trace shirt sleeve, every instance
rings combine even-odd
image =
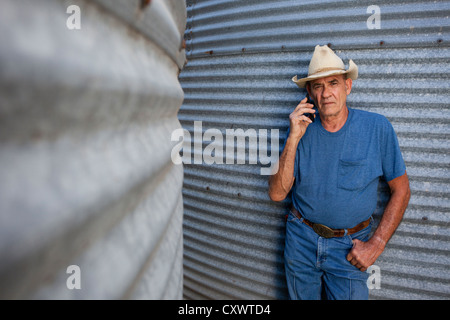
[[[391,123],[385,118],[383,129],[381,150],[381,154],[382,170],[386,181],[390,181],[398,177],[403,175],[406,171],[406,167],[404,161],[399,145],[398,141],[397,136]]]

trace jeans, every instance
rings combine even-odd
[[[353,245],[352,240],[356,238],[362,241],[367,241],[373,224],[373,218],[368,227],[354,234],[331,238],[324,238],[315,233],[312,228],[308,226],[290,212],[288,217],[286,229],[285,250],[284,255],[286,276],[289,295],[292,300],[319,300],[324,297],[330,300],[368,300],[368,290],[367,281],[369,274],[361,271],[345,259]]]

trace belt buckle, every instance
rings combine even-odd
[[[313,223],[313,229],[316,233],[324,238],[330,238],[334,237],[334,231],[330,228],[324,225],[315,223],[314,225]]]

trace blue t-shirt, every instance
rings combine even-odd
[[[296,209],[300,211],[305,218],[313,222],[323,224],[333,228],[350,228],[369,218],[377,207],[377,186],[382,175],[387,182],[404,174],[406,169],[395,132],[391,124],[384,116],[370,112],[349,108],[348,118],[344,126],[337,132],[330,132],[324,129],[317,114],[315,122],[309,125],[297,148],[294,169],[295,182],[292,191],[292,202]]]

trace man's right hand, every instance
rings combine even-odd
[[[314,105],[307,103],[307,98],[305,97],[297,106],[294,110],[289,116],[290,120],[290,131],[289,136],[296,139],[301,139],[306,131],[306,129],[310,123],[312,123],[311,119],[303,114],[308,113],[314,114],[315,110],[313,109]]]

